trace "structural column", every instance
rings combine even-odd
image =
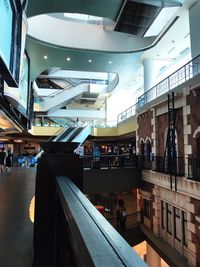
[[[156,83],[156,77],[158,73],[159,69],[159,65],[157,61],[152,59],[145,59],[143,60],[144,74],[144,93],[146,92],[153,87]]]

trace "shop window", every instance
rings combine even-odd
[[[172,206],[171,205],[167,203],[166,208],[167,206],[167,232],[170,234],[172,234]]]
[[[151,200],[144,199],[144,216],[149,219],[150,219],[151,212],[150,201]]]
[[[175,238],[180,241],[181,239],[181,222],[180,213],[180,209],[179,209],[175,207],[174,210],[174,224]]]

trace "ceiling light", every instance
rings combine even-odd
[[[113,62],[110,61],[107,63],[111,64]]]
[[[87,61],[90,63],[93,61],[90,59]]]
[[[67,56],[66,60],[69,61],[72,59],[68,57]]]
[[[48,56],[46,55],[45,54],[43,58],[45,59],[48,59]]]
[[[168,23],[175,13],[179,8],[180,7],[165,7],[167,8],[163,8],[153,22],[147,31],[144,35],[144,37],[156,36],[163,30],[167,23]]]

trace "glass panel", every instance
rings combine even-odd
[[[181,227],[180,214],[180,210],[178,208],[174,208],[174,217],[175,215],[174,220],[175,234],[175,238],[179,240],[180,242],[181,238]]]
[[[162,212],[161,216],[163,217],[161,217],[162,223],[162,229],[165,229],[165,206],[163,201],[161,201],[161,214]]]
[[[167,232],[171,234],[172,234],[172,206],[169,204],[167,204]]]
[[[188,240],[187,225],[187,212],[184,212],[183,210],[183,243],[186,247],[188,244]]]

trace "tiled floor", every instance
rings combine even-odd
[[[27,168],[29,167],[19,168],[13,167],[10,172],[0,174],[0,267],[31,267],[32,263],[32,257],[33,229],[33,225],[29,217],[29,208],[31,200],[34,195],[35,183],[35,178],[36,168]]]

